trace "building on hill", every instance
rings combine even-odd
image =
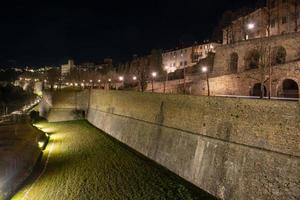
[[[299,31],[300,21],[300,0],[266,0],[266,4],[265,6],[254,11],[247,15],[241,17],[231,22],[229,26],[225,27],[223,30],[223,44],[229,44],[241,41],[252,39],[278,35],[295,32]]]
[[[66,76],[70,74],[71,70],[71,69],[75,67],[74,60],[70,60],[72,59],[68,60],[68,63],[66,64],[61,65],[61,74],[62,76]]]
[[[250,96],[266,96],[292,98],[300,98],[300,32],[287,34],[274,36],[266,38],[259,38],[227,45],[223,45],[217,48],[214,58],[213,67],[209,75],[209,79],[211,95],[227,95]],[[193,79],[193,83],[191,93],[204,95],[207,93],[206,82],[206,77],[201,72],[197,75],[190,75],[190,79]],[[195,66],[200,68],[203,66]],[[262,95],[262,87],[264,91]],[[267,50],[270,49],[270,54]]]
[[[215,43],[207,43],[203,44],[196,44],[184,48],[180,48],[172,50],[167,50],[162,53],[162,63],[164,70],[168,72],[169,73],[176,71],[176,70],[190,67],[194,65],[202,59],[206,58],[209,52],[215,52],[215,49],[221,44]]]

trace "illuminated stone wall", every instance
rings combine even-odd
[[[87,117],[88,121],[105,132],[167,168],[182,177],[214,195],[224,199],[298,199],[300,192],[299,184],[300,170],[300,143],[299,139],[300,123],[300,104],[296,102],[266,101],[239,99],[228,99],[213,97],[209,98],[203,97],[126,92],[107,92],[96,90],[91,92],[89,112]]]
[[[40,104],[40,109],[39,111],[41,116],[48,119],[49,122],[63,121],[76,120],[84,118],[86,113],[87,113],[89,100],[89,90],[81,91],[67,91],[63,90],[65,91],[44,92],[42,100]]]
[[[259,79],[261,74],[256,68],[255,70],[251,70],[240,73],[235,74],[231,74],[215,77],[209,78],[209,82],[211,91],[211,95],[234,95],[249,96],[253,92],[253,88],[256,83],[260,83]],[[283,81],[287,79],[293,80],[297,83],[300,89],[300,61],[296,61],[280,65],[274,66],[273,65],[272,76],[271,96],[278,97],[282,97],[282,89]],[[199,95],[207,95],[207,84],[205,78],[198,76],[190,77],[190,79],[194,79],[190,89],[192,94]],[[269,93],[269,82],[266,80],[265,85],[267,94]],[[268,78],[268,73],[266,73],[266,79]]]

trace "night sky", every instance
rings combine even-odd
[[[75,59],[75,62],[96,61],[100,62],[104,57],[112,57],[116,62],[126,60],[131,58],[133,54],[142,55],[146,54],[153,48],[159,48],[166,49],[175,47],[182,43],[209,39],[223,12],[227,10],[233,10],[243,6],[253,6],[255,0],[211,0],[207,1],[199,0],[177,0],[125,1],[116,1],[112,0],[106,1],[95,1],[83,0],[79,2],[73,1],[39,1],[34,2],[26,1],[11,1],[1,2],[0,11],[0,22],[1,26],[0,37],[0,65],[57,65],[65,62],[69,57]]]

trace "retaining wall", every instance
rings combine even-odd
[[[300,106],[298,102],[271,101],[188,96],[178,95],[168,95],[132,92],[91,90],[89,99],[87,120],[100,129],[189,181],[214,195],[223,199],[236,199],[240,200],[259,199],[300,199],[300,141],[299,137],[300,129]]]

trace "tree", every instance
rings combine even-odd
[[[294,26],[294,31],[297,32],[298,30],[298,26],[299,28],[298,24],[299,12],[298,7],[300,4],[300,0],[292,0],[293,6],[292,16],[294,21],[295,27]]]
[[[250,51],[253,57],[250,61],[251,62],[249,66],[252,69],[257,68],[258,72],[257,76],[253,75],[255,76],[248,75],[248,78],[250,78],[259,82],[260,86],[260,98],[263,98],[265,95],[265,83],[271,78],[270,74],[271,70],[271,63],[270,65],[271,60],[270,58],[271,50],[270,46],[269,41],[268,41],[261,39],[254,49]],[[269,88],[269,96],[271,91],[270,89],[272,88]],[[254,64],[255,61],[255,66]]]

